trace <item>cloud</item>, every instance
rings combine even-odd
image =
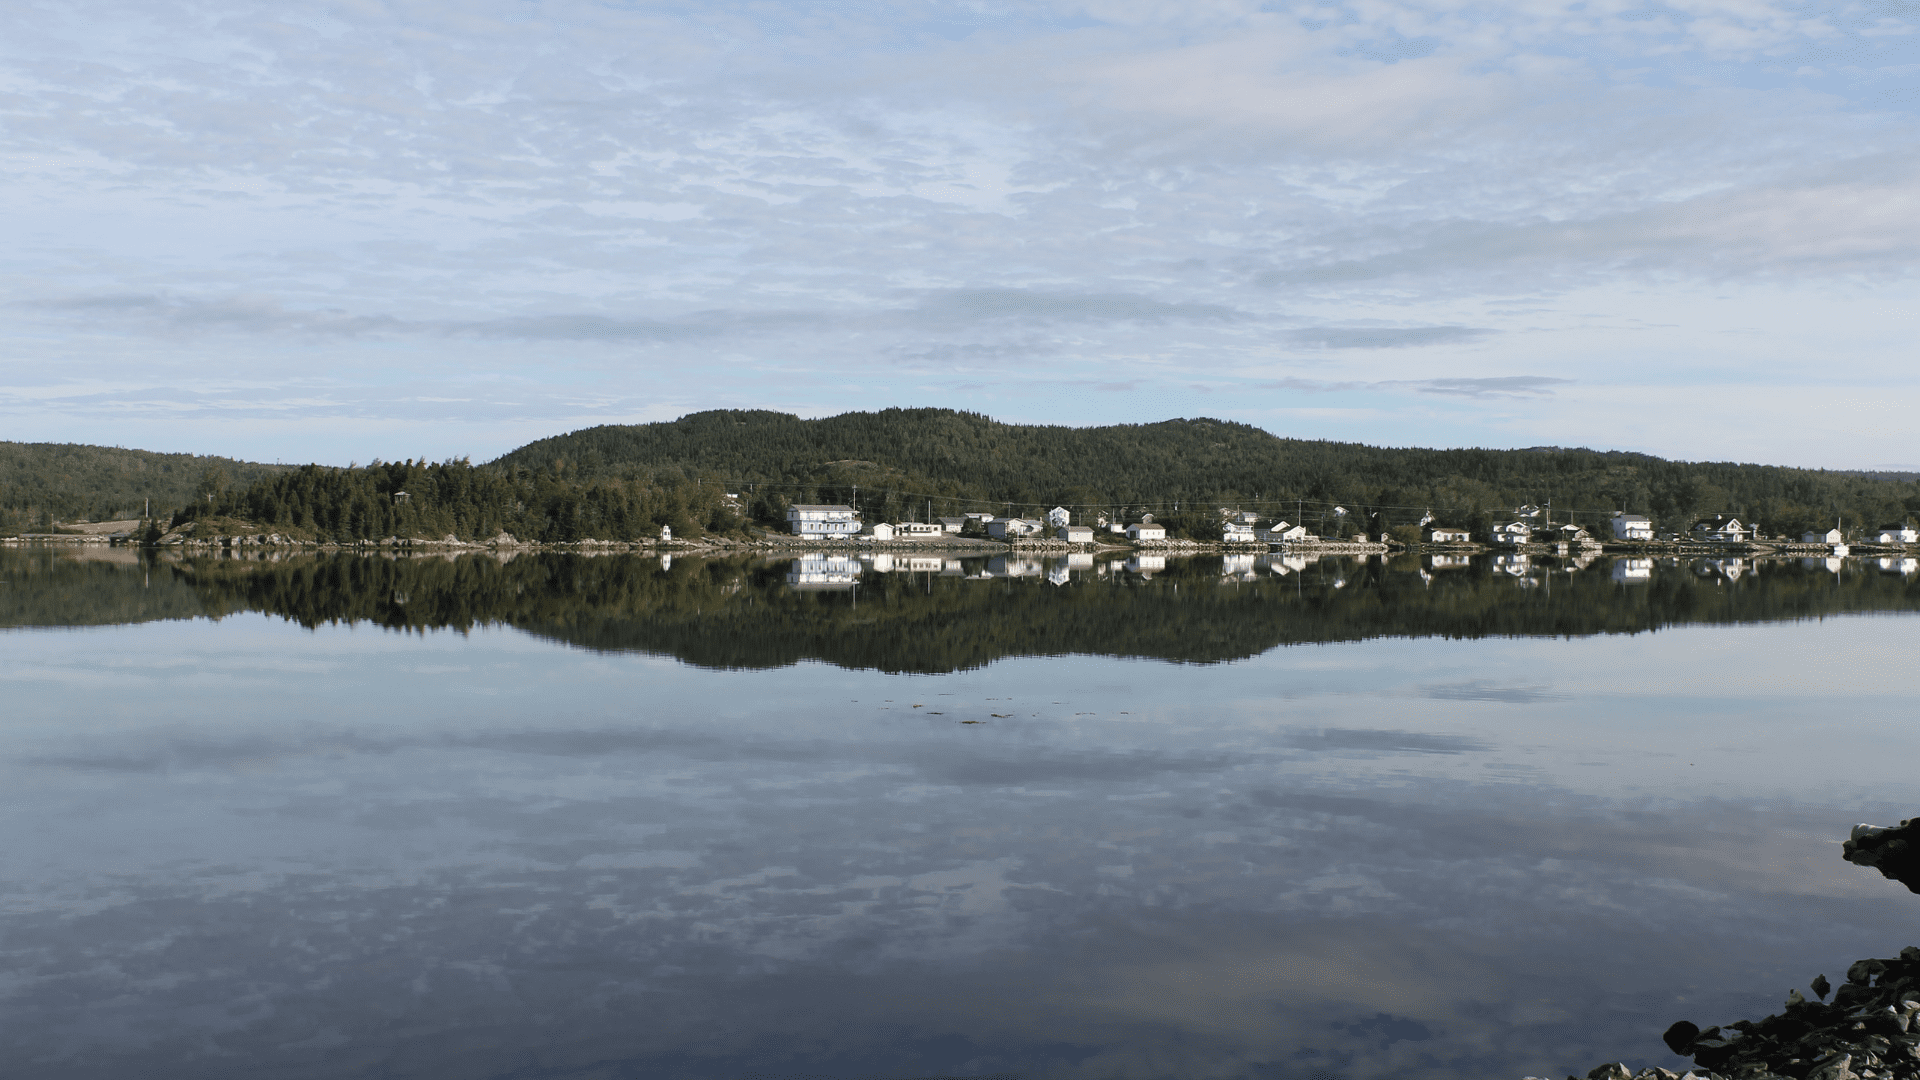
[[[1575,380],[1537,376],[1510,376],[1481,378],[1442,378],[1411,383],[1421,393],[1476,398],[1525,397],[1550,397],[1555,386],[1572,384]]]
[[[1318,349],[1387,349],[1449,344],[1475,340],[1498,332],[1491,329],[1453,326],[1428,326],[1399,328],[1375,327],[1314,327],[1290,331],[1284,336],[1288,342],[1299,347]]]
[[[1277,390],[1311,393],[1373,392],[1399,392],[1410,390],[1420,393],[1478,399],[1525,397],[1551,397],[1556,386],[1573,384],[1575,380],[1543,376],[1496,376],[1492,377],[1451,377],[1420,380],[1346,381],[1316,380],[1291,377],[1252,384],[1252,389]]]
[[[933,294],[913,309],[913,315],[935,322],[974,323],[992,321],[1031,323],[1089,323],[1190,321],[1225,322],[1245,317],[1231,307],[1211,303],[1167,302],[1136,294],[1055,292],[1024,289],[975,289],[951,290]]]

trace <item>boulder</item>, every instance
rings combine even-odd
[[[1878,827],[1866,824],[1856,825],[1843,845],[1843,857],[1853,864],[1878,869],[1885,878],[1898,881],[1913,892],[1920,893],[1920,818],[1905,820],[1895,827]]]

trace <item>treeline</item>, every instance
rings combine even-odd
[[[170,454],[108,447],[73,444],[0,442],[0,532],[50,531],[56,522],[82,520],[120,520],[141,518],[150,505],[153,514],[165,516],[202,495],[203,485],[250,484],[291,467],[192,454]]]
[[[583,480],[562,464],[542,469],[509,466],[475,467],[462,460],[434,463],[408,460],[351,468],[303,466],[243,487],[203,488],[200,498],[172,516],[174,526],[205,520],[217,525],[235,519],[301,539],[341,543],[390,537],[477,540],[507,533],[520,540],[555,543],[595,539],[628,541],[659,535],[663,525],[682,538],[735,530],[743,523],[717,484],[701,482],[664,469],[645,479],[606,477]]]
[[[531,443],[497,460],[499,467],[561,468],[577,478],[645,479],[662,474],[708,477],[748,497],[748,513],[763,524],[779,525],[791,503],[853,503],[871,520],[910,520],[975,511],[1032,515],[1056,504],[1130,520],[1149,510],[1162,520],[1178,514],[1228,505],[1305,523],[1316,532],[1417,522],[1429,508],[1448,525],[1483,526],[1503,519],[1516,505],[1553,503],[1556,519],[1600,527],[1612,511],[1647,514],[1662,531],[1681,531],[1706,514],[1732,513],[1777,535],[1819,527],[1869,527],[1920,516],[1920,481],[1898,478],[1746,464],[1674,462],[1642,454],[1552,447],[1527,450],[1425,450],[1281,438],[1249,425],[1205,418],[1087,428],[1003,424],[978,414],[939,409],[892,409],[809,420],[769,411],[709,411],[662,423],[597,427]],[[1332,515],[1336,504],[1352,511],[1343,519]]]
[[[1422,576],[1418,560],[1328,560],[1289,576],[1225,577],[1219,557],[1176,560],[1156,576],[1079,577],[1059,588],[1040,577],[987,581],[919,574],[868,574],[854,593],[790,589],[783,561],[678,559],[538,553],[502,563],[483,555],[405,560],[326,553],[273,562],[214,559],[96,562],[47,551],[0,551],[0,569],[12,585],[0,593],[0,626],[90,625],[265,611],[305,626],[363,622],[398,631],[457,630],[502,623],[551,640],[598,651],[654,653],[713,668],[772,668],[815,659],[851,668],[933,673],[976,668],[1009,656],[1087,654],[1204,663],[1244,659],[1282,645],[1389,637],[1559,636],[1647,632],[1674,625],[1767,622],[1862,612],[1920,612],[1920,579],[1858,567],[1838,575],[1792,562],[1761,563],[1735,581],[1688,567],[1663,567],[1648,584],[1616,585],[1602,565],[1561,576],[1546,590],[1482,566]]]

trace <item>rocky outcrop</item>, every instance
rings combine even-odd
[[[1904,820],[1896,827],[1877,827],[1866,824],[1856,825],[1843,845],[1843,855],[1848,861],[1861,866],[1878,869],[1886,878],[1900,882],[1913,892],[1920,893],[1920,818]]]
[[[1781,1012],[1757,1021],[1743,1021],[1702,1030],[1688,1020],[1673,1024],[1662,1038],[1674,1053],[1692,1059],[1696,1067],[1691,1076],[1714,1080],[1920,1080],[1920,947],[1908,946],[1895,958],[1858,960],[1848,968],[1844,984],[1835,989],[1823,974],[1807,987],[1814,997],[1790,990]],[[1891,828],[1858,824],[1842,847],[1845,859],[1872,868],[1920,893],[1920,817]],[[1588,1080],[1670,1080],[1680,1074],[1655,1068],[1635,1074],[1616,1062],[1591,1071]]]

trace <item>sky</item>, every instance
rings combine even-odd
[[[711,408],[762,408],[813,416],[900,406],[965,408],[1011,422],[1089,425],[1206,416],[1247,422],[1282,435],[1403,446],[1575,446],[1827,468],[1919,468],[1920,369],[1912,345],[1920,296],[1920,1],[1679,0],[1313,2],[1086,0],[747,3],[313,0],[304,3],[27,1],[0,6],[0,437],[339,464],[411,457],[488,459],[530,440],[598,424],[650,422]]]

